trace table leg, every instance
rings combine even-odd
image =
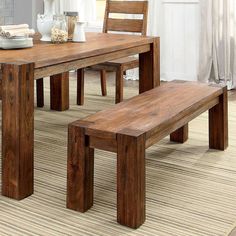
[[[2,86],[3,84],[2,103],[2,195],[19,200],[25,198],[33,193],[33,167],[34,145],[34,63],[28,64],[19,63],[17,64],[2,64],[3,77]]]
[[[171,141],[179,143],[185,143],[188,139],[188,124],[186,124],[186,125],[182,127],[175,131],[176,132],[171,133],[170,138]]]
[[[117,159],[118,164],[117,165],[117,221],[121,224],[133,228],[137,228],[143,224],[145,220],[145,167],[145,136],[142,134],[136,137],[123,134],[118,134],[117,140],[118,144]]]
[[[223,93],[220,97],[219,100],[220,98],[219,104],[209,110],[209,147],[213,149],[221,150],[225,150],[228,146],[228,102],[227,87],[223,87]]]
[[[68,134],[68,154],[67,177],[67,208],[81,212],[84,212],[91,208],[93,204],[93,196],[94,174],[94,149],[88,147],[86,138],[85,133],[85,128],[71,125],[70,124]]]
[[[84,105],[84,85],[85,87],[84,82],[84,69],[78,69],[77,72],[77,105]]]
[[[69,72],[65,72],[60,74],[54,75],[50,77],[50,90],[51,110],[62,111],[68,110],[69,108]]]
[[[44,107],[44,79],[42,78],[37,80],[36,79],[36,83],[37,97],[37,107]]]
[[[124,72],[122,64],[121,66],[117,67],[116,70],[116,86],[115,99],[115,103],[117,104],[123,101],[124,87],[124,80],[123,76]]]
[[[158,38],[154,39],[154,43],[151,44],[151,48],[149,52],[143,53],[139,55],[139,93],[142,93],[156,87],[160,85],[160,40],[161,39]]]

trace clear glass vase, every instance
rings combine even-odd
[[[51,32],[51,42],[54,43],[66,43],[68,40],[68,31],[67,26],[66,19],[64,15],[55,15],[53,18],[53,26]]]

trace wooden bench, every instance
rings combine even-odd
[[[228,145],[228,134],[227,87],[212,86],[193,82],[181,82],[171,82],[146,92],[119,104],[109,109],[99,112],[84,119],[75,122],[69,125],[68,150],[68,171],[67,194],[67,207],[77,211],[84,212],[93,206],[93,183],[94,161],[94,149],[96,148],[117,153],[117,219],[120,224],[135,228],[143,224],[145,220],[145,149],[149,147],[171,133],[171,140],[182,143],[186,141],[188,137],[188,122],[195,118],[205,111],[209,110],[209,145],[211,149],[225,150]]]

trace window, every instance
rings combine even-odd
[[[106,0],[95,0],[96,4],[96,20],[92,22],[89,22],[87,26],[87,28],[86,30],[90,32],[101,32],[102,30],[104,17],[105,11]]]
[[[97,14],[97,20],[98,22],[102,22],[104,19],[105,8],[106,0],[96,0]]]

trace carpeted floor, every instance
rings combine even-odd
[[[95,197],[94,208],[83,214],[66,209],[65,205],[66,193],[66,174],[67,126],[70,122],[101,110],[114,104],[114,81],[110,79],[108,85],[109,97],[100,97],[99,81],[94,72],[89,72],[86,81],[86,101],[83,107],[75,106],[76,86],[76,80],[71,78],[71,106],[69,111],[63,112],[53,112],[49,110],[49,88],[47,80],[45,92],[47,101],[44,109],[35,109],[35,191],[32,196],[19,202],[0,196],[0,236],[10,235],[14,236],[27,235],[57,236],[64,235],[102,235],[107,236],[130,235],[161,236],[226,236],[233,228],[236,220],[236,100],[233,93],[229,106],[229,115],[230,146],[227,151],[223,152],[208,149],[207,112],[190,123],[190,139],[185,145],[170,143],[168,137],[147,150],[146,166],[147,172],[147,219],[145,224],[136,231],[116,224],[116,155],[106,152],[96,150],[95,159]],[[137,93],[137,82],[129,81],[126,85],[125,93],[127,98]]]

